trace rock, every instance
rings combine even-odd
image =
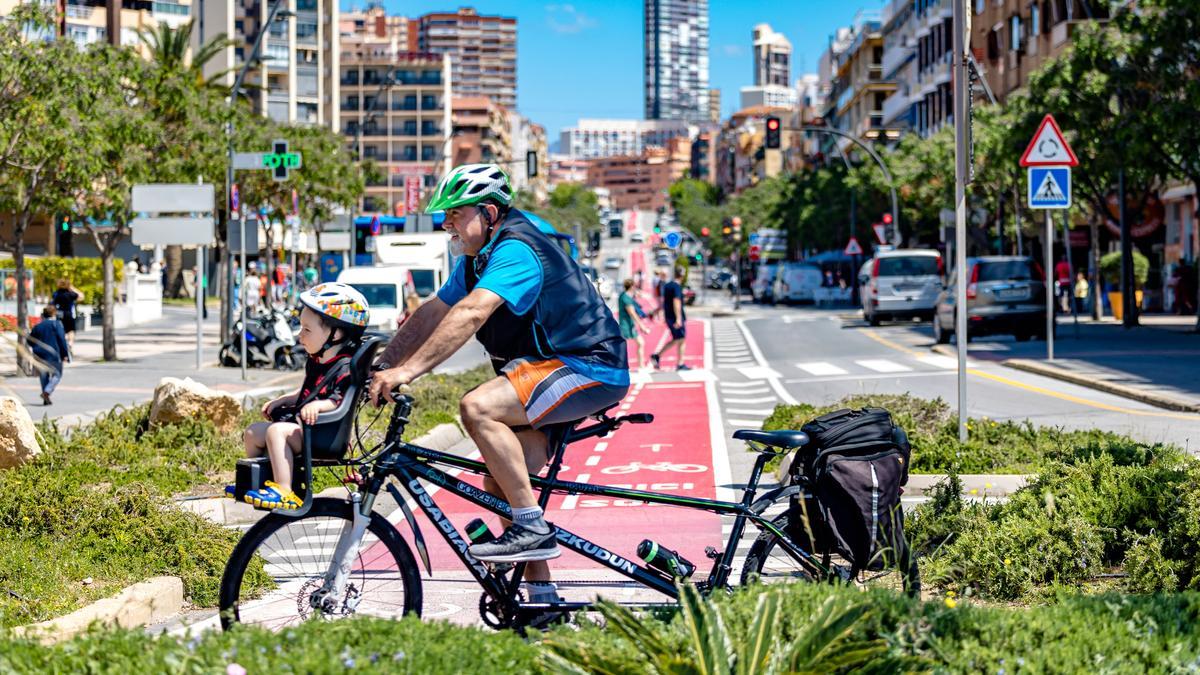
[[[68,639],[84,631],[95,621],[107,626],[131,628],[160,622],[180,612],[184,597],[183,581],[175,576],[154,577],[126,588],[115,597],[100,600],[67,615],[37,624],[16,628],[12,631],[18,636],[34,638],[46,643],[53,643]]]
[[[19,400],[9,397],[0,397],[0,469],[16,467],[29,461],[41,453],[33,420]]]
[[[231,394],[214,390],[189,378],[182,379],[167,377],[161,379],[155,390],[150,417],[151,424],[172,424],[188,419],[210,419],[218,429],[224,432],[230,431],[238,425],[242,411],[241,403]]]

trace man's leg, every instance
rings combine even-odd
[[[675,341],[677,353],[677,368],[684,365],[684,353],[686,336],[685,334]]]
[[[530,428],[515,432],[521,444],[528,474],[536,474],[548,463],[548,441],[542,432]],[[551,578],[548,562],[543,561],[534,561],[527,564],[524,575],[525,580],[531,582],[549,582]],[[487,492],[502,497],[506,497],[497,482],[490,476],[484,476],[484,488]],[[505,529],[512,524],[510,520],[502,518],[501,523]]]
[[[682,350],[682,339],[673,339],[665,344],[659,352],[652,354],[651,358],[656,368],[661,366],[661,356],[674,347],[679,346],[680,350]]]
[[[468,393],[462,400],[460,411],[466,430],[479,449],[496,484],[512,508],[515,524],[493,542],[472,546],[472,553],[481,559],[500,562],[546,560],[560,555],[552,528],[546,523],[533,495],[521,441],[511,427],[528,425],[529,421],[516,390],[506,377],[502,376],[485,383]]]

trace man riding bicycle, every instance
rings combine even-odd
[[[547,464],[547,439],[541,430],[549,425],[577,420],[604,409],[623,399],[629,387],[627,350],[615,318],[581,267],[528,215],[512,207],[513,195],[507,175],[495,164],[474,164],[457,167],[441,179],[425,211],[443,211],[452,254],[460,256],[447,282],[402,325],[379,360],[389,366],[374,377],[369,398],[377,404],[394,389],[434,369],[475,334],[490,355],[497,377],[466,393],[459,406],[464,425],[492,475],[484,480],[487,491],[503,495],[512,507],[513,523],[494,541],[472,545],[468,551],[477,559],[490,562],[532,562],[525,573],[535,602],[556,596],[545,561],[560,556],[553,525],[545,521],[528,477]]]

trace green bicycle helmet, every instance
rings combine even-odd
[[[486,200],[492,200],[505,207],[510,206],[513,200],[513,193],[508,176],[500,167],[494,164],[469,164],[454,168],[440,180],[426,209],[426,214],[458,207],[477,204]]]

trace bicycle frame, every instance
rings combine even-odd
[[[439,531],[447,543],[476,580],[490,596],[504,603],[516,614],[535,614],[548,610],[571,611],[590,607],[592,603],[519,603],[516,596],[525,563],[513,567],[511,581],[505,578],[509,572],[498,573],[468,553],[469,540],[453,524],[422,484],[424,480],[499,516],[511,517],[510,506],[507,502],[430,464],[446,465],[484,476],[490,475],[484,463],[406,443],[397,443],[377,463],[365,486],[368,496],[359,507],[368,514],[377,493],[386,485],[404,511],[428,570],[428,560],[422,536],[404,500],[386,480],[393,475]],[[551,494],[579,494],[605,496],[709,511],[719,515],[736,517],[722,552],[714,556],[714,563],[706,580],[696,583],[703,593],[727,586],[738,542],[741,538],[747,521],[778,536],[780,545],[798,562],[809,567],[816,573],[828,572],[815,557],[797,546],[788,535],[760,514],[780,496],[789,496],[800,489],[795,486],[776,488],[755,501],[758,483],[771,454],[760,454],[739,503],[560,480],[555,477],[559,462],[553,462],[549,477],[530,476],[533,487],[542,489],[539,502],[544,509]],[[642,585],[665,595],[673,600],[678,598],[674,582],[639,564],[560,526],[556,531],[559,544]],[[556,454],[559,460],[567,440],[561,440]],[[630,603],[652,607],[654,603]]]

